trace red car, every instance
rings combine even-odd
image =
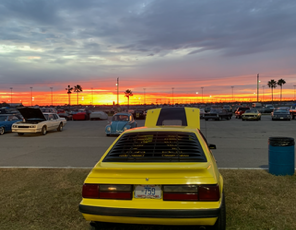
[[[242,114],[246,112],[245,111],[250,109],[250,107],[238,107],[236,111],[235,112],[235,117],[239,119],[242,118]]]

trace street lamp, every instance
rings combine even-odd
[[[260,81],[259,78],[259,74],[257,74],[257,102],[259,102],[259,85]]]
[[[14,88],[10,87],[11,93],[10,108],[12,105],[12,89]]]
[[[198,95],[198,92],[195,93]],[[198,99],[197,99],[197,103],[198,103]],[[199,98],[197,97],[197,98]]]
[[[32,105],[32,98],[33,100],[32,93],[32,88],[34,87],[30,87],[31,91],[31,107]]]
[[[51,104],[53,107],[53,87],[50,87],[51,91]]]

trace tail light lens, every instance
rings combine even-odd
[[[219,186],[217,185],[200,185],[198,189],[199,196],[199,200],[202,201],[218,201],[220,199],[220,195]]]
[[[130,185],[107,185],[89,184],[85,184],[83,185],[82,196],[84,198],[103,199],[120,199],[131,200],[132,198],[132,186]]]
[[[197,201],[198,199],[198,186],[196,185],[179,185],[175,186],[163,186],[163,200],[178,201]]]
[[[218,201],[220,198],[220,194],[219,185],[176,185],[172,186],[163,186],[163,200],[166,201]]]

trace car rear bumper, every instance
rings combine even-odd
[[[86,220],[91,221],[96,221],[118,223],[143,224],[152,224],[175,225],[214,225],[217,219],[220,212],[220,208],[216,209],[189,209],[191,210],[183,209],[139,209],[100,207],[83,205],[79,204],[79,210],[83,215]]]

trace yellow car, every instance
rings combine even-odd
[[[261,113],[256,109],[249,109],[251,110],[246,110],[245,113],[242,114],[242,121],[249,120],[257,120],[257,121],[261,120]]]
[[[82,199],[79,208],[85,219],[90,222],[93,229],[102,229],[111,223],[167,225],[188,225],[209,226],[213,229],[225,229],[226,220],[225,203],[223,188],[223,179],[218,170],[215,159],[210,149],[216,149],[215,145],[208,143],[200,131],[199,108],[164,108],[148,110],[145,126],[125,131],[115,140],[89,174],[84,182],[82,192]]]

